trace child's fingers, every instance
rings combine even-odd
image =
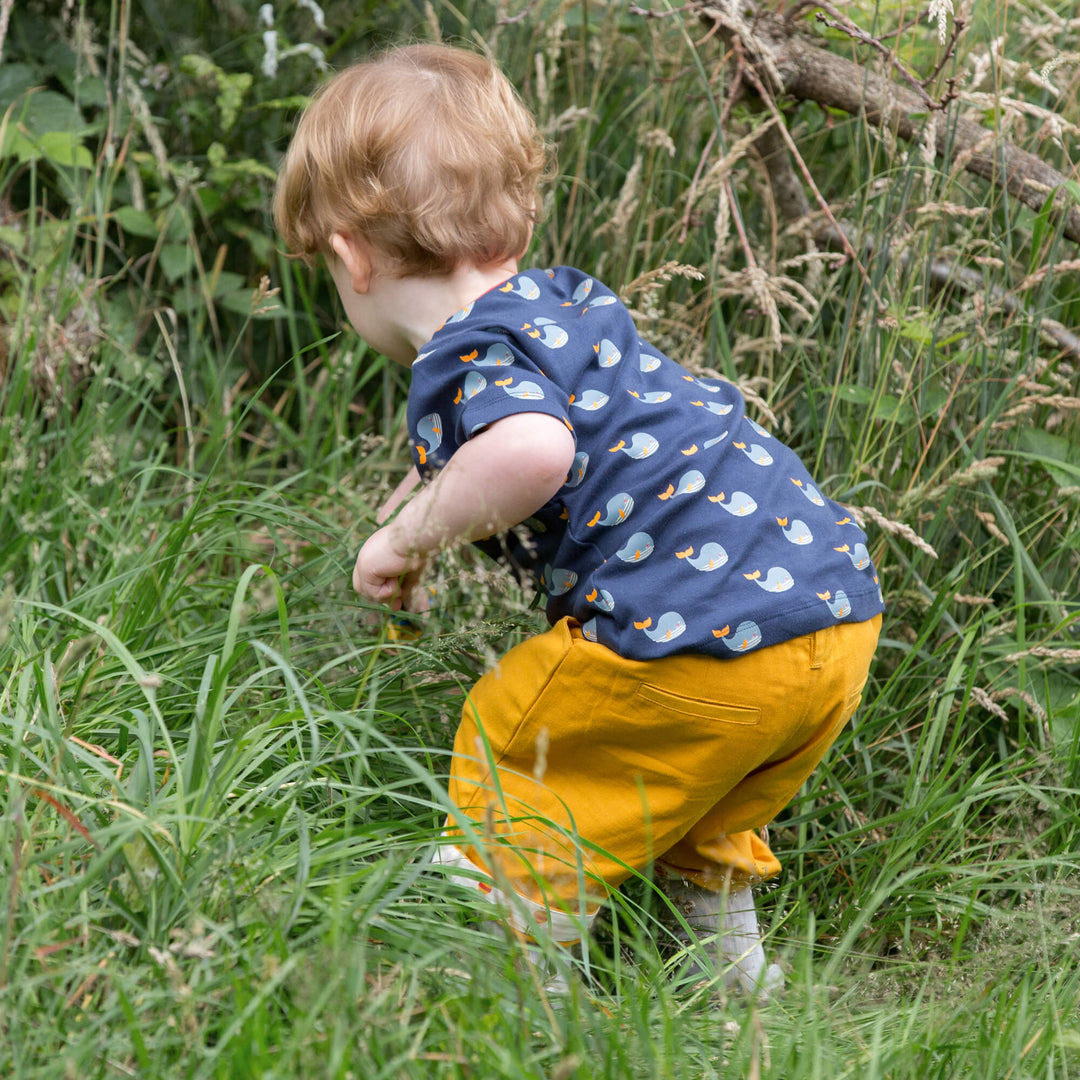
[[[400,582],[400,595],[403,610],[421,614],[431,609],[431,599],[434,590],[430,587],[423,584],[421,580],[423,568],[409,572],[403,576]]]
[[[352,573],[352,582],[354,590],[359,594],[378,603],[388,604],[396,610],[401,606],[400,597],[400,584],[398,578],[370,574],[359,558]]]

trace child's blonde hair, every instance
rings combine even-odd
[[[301,119],[281,168],[274,199],[275,224],[290,249],[308,258],[326,250],[334,232],[358,233],[384,257],[390,274],[448,273],[459,261],[481,265],[525,252],[538,211],[538,185],[545,172],[547,150],[533,119],[504,75],[486,58],[468,50],[438,45],[415,45],[389,51],[340,72],[317,90]]]

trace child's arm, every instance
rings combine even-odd
[[[574,438],[563,422],[547,414],[526,412],[500,419],[460,447],[431,482],[403,508],[392,523],[373,534],[361,548],[353,573],[353,586],[359,594],[397,609],[411,601],[416,572],[428,556],[443,548],[485,537],[514,526],[541,508],[565,482],[575,455]]]
[[[376,516],[376,524],[381,525],[389,518],[401,503],[405,501],[419,483],[420,475],[412,466],[408,472],[380,508]]]

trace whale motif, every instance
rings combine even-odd
[[[729,432],[725,430],[722,434],[707,441],[703,445],[703,449],[708,449],[718,444],[727,438]]]
[[[751,620],[744,620],[736,628],[733,634],[727,625],[721,630],[712,630],[714,637],[721,639],[726,647],[735,652],[745,652],[759,645],[762,639],[761,631],[757,624]]]
[[[530,301],[537,299],[540,295],[540,289],[528,276],[523,275],[511,280],[504,285],[499,287],[499,291],[513,294]]]
[[[862,570],[867,568],[871,562],[867,548],[863,543],[859,542],[852,549],[846,544],[841,547],[834,548],[835,550],[848,555],[851,560],[853,567],[857,570]]]
[[[589,455],[583,451],[579,451],[575,455],[566,481],[563,486],[573,489],[580,485],[583,481],[585,477],[589,461]]]
[[[501,385],[504,392],[511,397],[520,400],[543,400],[545,396],[541,387],[535,382],[526,380],[509,385]]]
[[[809,544],[814,540],[810,528],[800,519],[795,519],[791,521],[786,517],[776,519],[788,541],[796,545],[804,545]]]
[[[767,466],[772,464],[774,459],[764,448],[757,444],[751,444],[748,448],[745,443],[734,441],[732,445],[741,450],[752,463],[762,466]]]
[[[582,309],[582,315],[591,308],[606,306],[616,303],[616,297],[609,295],[601,295],[592,300],[587,306]]]
[[[719,391],[720,387],[706,382],[697,377],[689,375],[684,375],[683,378],[687,381],[692,382],[701,388],[711,393],[715,393]]]
[[[707,496],[711,502],[719,503],[723,509],[734,516],[747,516],[757,510],[757,504],[751,496],[742,491],[735,491],[728,497],[724,491],[715,496]]]
[[[601,368],[607,368],[612,367],[619,363],[622,357],[621,352],[614,343],[604,337],[598,344],[594,345],[594,351],[597,355],[598,363]]]
[[[804,484],[802,481],[795,478],[791,478],[792,482],[812,504],[819,506],[825,506],[824,500],[822,497],[811,484]]]
[[[504,344],[496,343],[489,346],[484,356],[480,358],[476,350],[469,354],[461,357],[463,361],[470,362],[476,367],[503,367],[512,365],[516,362],[513,352]]]
[[[731,412],[734,406],[730,404],[715,402],[694,401],[690,404],[697,406],[706,408],[711,413],[718,416],[726,416]]]
[[[707,572],[720,568],[728,562],[728,554],[721,544],[713,542],[708,542],[695,554],[694,548],[691,547],[682,552],[676,552],[676,557],[684,560],[691,566],[699,571]]]
[[[570,402],[571,407],[579,408],[585,411],[594,411],[603,407],[609,400],[609,396],[598,390],[585,390],[579,399],[572,398]]]
[[[639,432],[632,435],[630,447],[626,445],[625,440],[621,440],[617,445],[609,448],[609,452],[622,451],[635,460],[648,457],[658,449],[660,443],[651,435],[644,432]]]
[[[594,643],[598,641],[597,629],[596,628],[597,621],[595,617],[590,619],[581,626],[581,632],[583,637],[587,640]]]
[[[587,527],[615,525],[625,521],[633,509],[634,501],[631,495],[625,492],[620,492],[608,500],[603,517],[598,510],[592,519],[587,523]]]
[[[681,635],[686,629],[686,623],[682,616],[676,611],[668,611],[659,617],[655,626],[652,623],[651,616],[642,621],[634,621],[635,628],[642,630],[652,641],[669,641]]]
[[[542,579],[545,589],[552,596],[562,595],[572,589],[577,582],[578,576],[575,572],[567,569],[553,568],[548,564],[544,569]]]
[[[464,400],[468,400],[474,397],[485,389],[487,385],[487,380],[479,371],[470,371],[466,378],[462,389],[461,396]]]
[[[654,371],[661,365],[661,361],[659,357],[650,354],[642,353],[639,359],[639,369],[646,373]]]
[[[785,568],[773,566],[769,570],[763,579],[760,570],[756,570],[750,573],[744,573],[744,578],[753,582],[766,591],[778,593],[786,591],[794,585],[794,580],[789,572]]]
[[[667,391],[650,391],[642,393],[632,390],[626,391],[637,400],[647,404],[657,404],[665,402],[671,398],[671,393]]]
[[[764,428],[749,417],[744,417],[744,419],[760,437],[768,439],[773,436]]]
[[[522,329],[526,331],[530,337],[537,339],[548,348],[555,349],[563,347],[568,342],[568,334],[547,317],[537,317],[533,324],[525,323]]]
[[[635,532],[629,539],[624,546],[616,552],[617,557],[623,561],[633,563],[642,561],[652,553],[655,545],[651,536],[644,532]]]
[[[441,417],[436,413],[430,413],[421,418],[417,424],[417,436],[426,443],[426,447],[417,445],[416,449],[420,464],[425,464],[429,455],[435,452],[442,445],[443,427]]]
[[[448,324],[457,323],[462,321],[469,316],[473,308],[475,301],[469,303],[445,321]]]
[[[658,496],[662,501],[682,495],[695,493],[705,486],[705,477],[699,470],[692,470],[687,472],[681,477],[677,486],[669,485],[668,489]]]
[[[594,588],[593,592],[586,597],[587,601],[600,610],[606,612],[611,612],[614,608],[614,599],[611,593],[605,589],[598,590]]]
[[[817,593],[818,597],[824,601],[830,612],[837,619],[843,619],[852,612],[852,607],[845,592],[841,589],[833,596],[829,590],[823,593]]]
[[[583,303],[587,298],[591,292],[594,282],[592,278],[586,278],[577,285],[573,293],[570,301],[565,302],[560,306],[572,306]]]

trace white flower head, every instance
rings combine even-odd
[[[320,30],[325,30],[325,21],[324,14],[320,6],[313,0],[298,0],[298,7],[308,10],[311,14],[316,26]]]
[[[947,35],[948,17],[953,14],[953,5],[952,0],[930,0],[928,15],[928,21],[937,22],[939,38],[939,43],[944,46]]]
[[[271,29],[263,32],[264,55],[261,66],[262,74],[268,78],[272,78],[277,74],[279,57],[276,31]]]

